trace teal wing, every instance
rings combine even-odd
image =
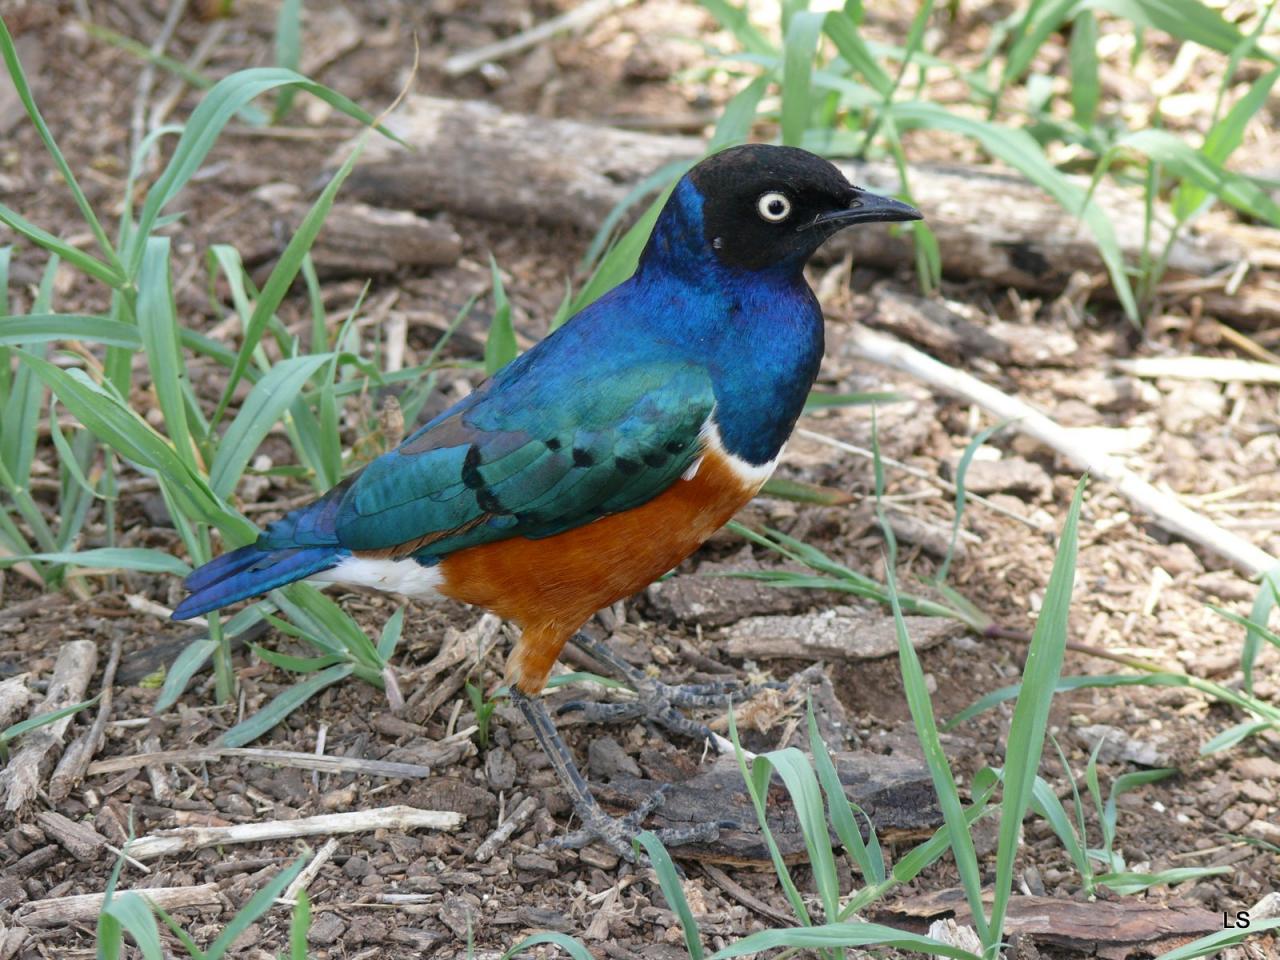
[[[351,550],[378,551],[428,560],[461,548],[513,536],[544,538],[644,503],[674,483],[699,455],[699,435],[715,404],[707,371],[692,364],[653,361],[600,378],[578,377],[571,385],[530,378],[530,389],[521,389],[518,371],[497,389],[481,389],[308,508],[289,517],[266,533],[264,542],[325,543]]]

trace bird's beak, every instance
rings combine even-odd
[[[871,193],[855,186],[848,208],[820,214],[810,225],[832,232],[854,224],[874,222],[894,222],[922,220],[923,216],[916,208],[896,199]]]

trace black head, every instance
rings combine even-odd
[[[752,144],[727,149],[702,161],[687,175],[703,199],[702,218],[705,239],[723,264],[751,270],[784,264],[802,265],[825,240],[843,228],[859,223],[920,220],[922,216],[916,209],[900,201],[869,193],[851,184],[832,163],[800,148]]]

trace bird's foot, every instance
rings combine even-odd
[[[651,677],[627,662],[605,646],[579,633],[572,638],[573,643],[616,673],[636,694],[636,699],[622,702],[570,701],[559,708],[558,715],[577,711],[587,722],[616,723],[640,719],[649,720],[673,732],[699,740],[708,740],[719,748],[723,740],[705,724],[687,717],[676,708],[727,707],[734,701],[741,703],[764,689],[781,689],[784,685],[779,683],[747,684],[734,680],[696,684],[670,685]]]
[[[642,830],[645,818],[664,803],[667,788],[664,786],[648,797],[638,808],[620,818],[608,815],[588,793],[585,798],[573,796],[574,808],[582,823],[580,828],[563,836],[546,841],[545,846],[554,849],[579,849],[599,840],[619,856],[632,863],[635,859],[633,840]],[[710,843],[719,838],[720,823],[708,822],[679,828],[664,828],[653,832],[667,848],[692,843]]]

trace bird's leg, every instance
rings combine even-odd
[[[615,818],[604,812],[591,793],[540,698],[528,696],[513,684],[510,688],[510,696],[533,730],[536,739],[549,760],[562,786],[570,797],[575,811],[584,825],[579,830],[548,842],[548,846],[577,849],[600,839],[625,860],[634,861],[633,837],[641,830],[644,819],[664,802],[666,787],[661,788],[625,817]],[[712,842],[718,837],[720,824],[706,823],[684,828],[672,828],[655,831],[661,841],[668,847],[695,842]]]
[[[747,700],[760,690],[781,688],[782,684],[747,685],[735,680],[699,684],[669,685],[650,677],[627,662],[604,644],[579,631],[569,641],[609,668],[629,685],[638,696],[634,701],[611,703],[574,700],[561,707],[559,713],[579,711],[588,722],[614,723],[644,718],[653,721],[669,730],[699,740],[708,740],[719,749],[720,739],[704,724],[690,719],[678,711],[676,707],[727,707],[732,699]]]

